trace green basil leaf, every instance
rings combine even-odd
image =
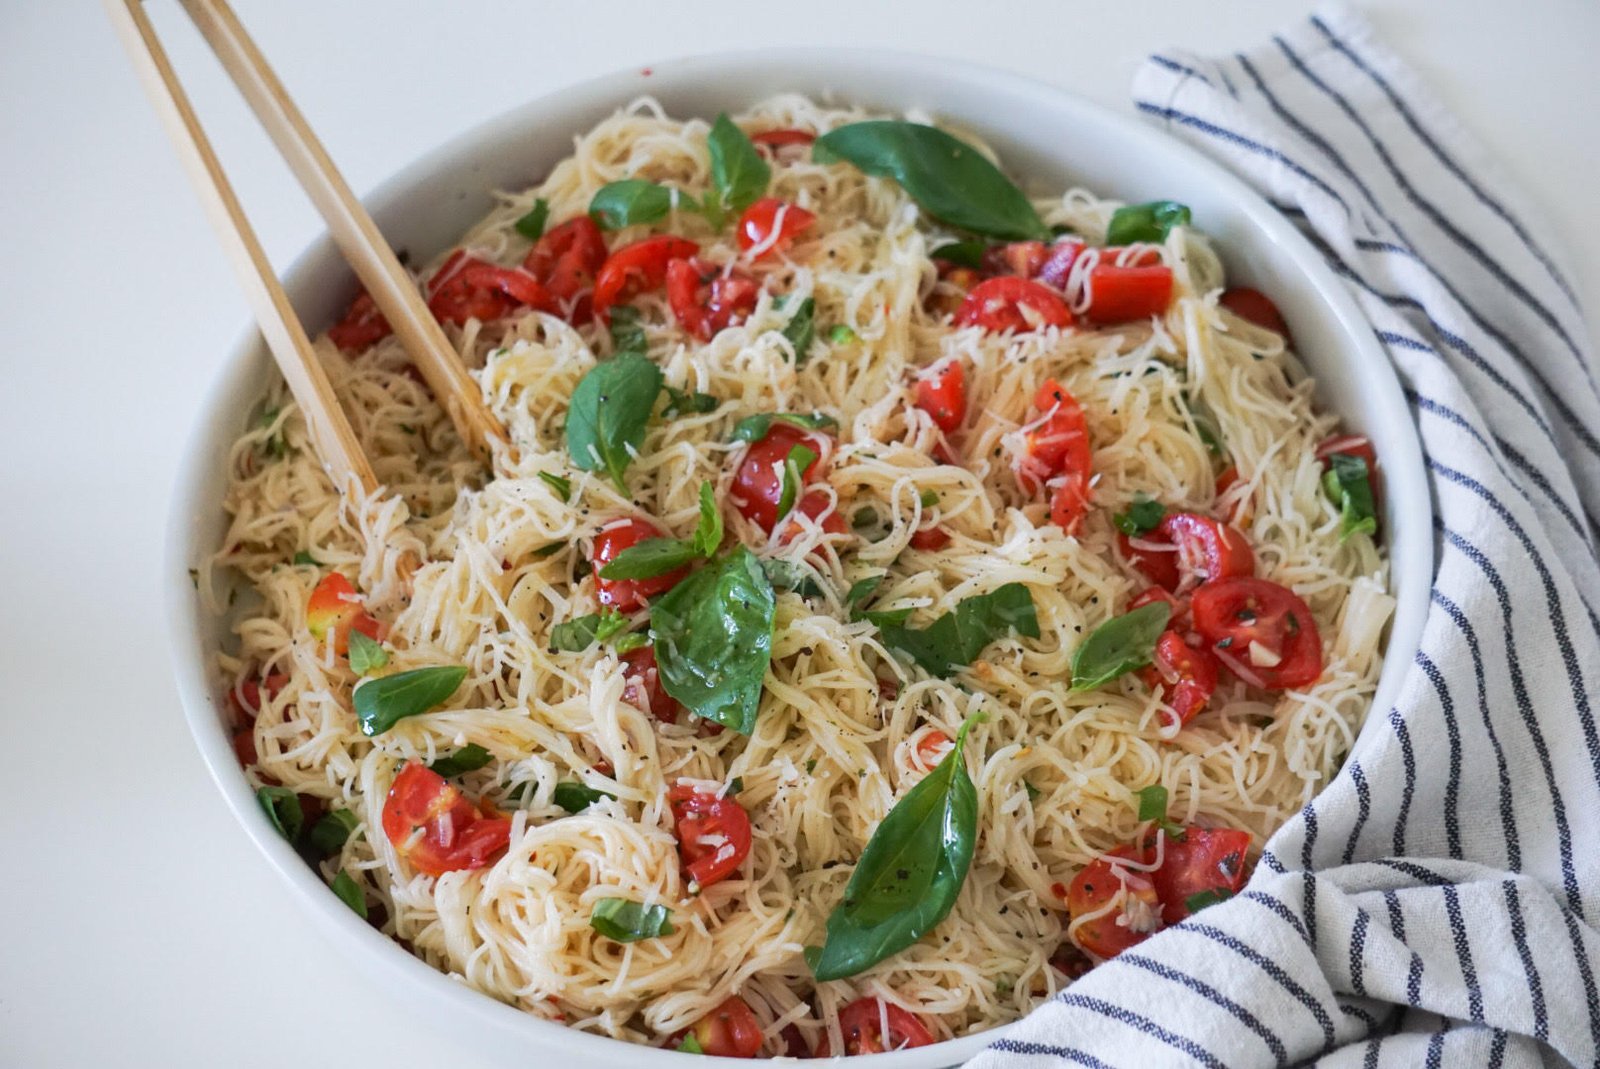
[[[1373,535],[1377,532],[1376,506],[1365,459],[1347,454],[1335,453],[1327,457],[1328,468],[1324,475],[1324,491],[1341,511],[1340,541],[1344,541],[1357,532]]]
[[[486,748],[474,743],[465,746],[453,753],[437,760],[427,767],[442,777],[449,778],[462,775],[482,768],[493,760],[493,756]]]
[[[321,564],[307,551],[297,551],[292,560],[292,563],[297,566],[303,565],[318,566]]]
[[[1166,514],[1166,507],[1159,502],[1140,494],[1130,505],[1128,509],[1114,517],[1114,523],[1121,532],[1130,537],[1139,537],[1159,526]]]
[[[846,887],[842,901],[829,916],[823,948],[806,948],[806,960],[818,982],[850,977],[917,942],[940,923],[952,909],[969,870],[977,838],[977,791],[967,772],[963,753],[965,738],[981,714],[963,724],[949,753],[892,808],[869,840]]]
[[[1233,896],[1233,892],[1226,888],[1215,888],[1201,891],[1186,897],[1184,903],[1186,911],[1191,915],[1209,906],[1225,901]]]
[[[551,630],[550,649],[554,652],[582,652],[597,642],[602,642],[626,628],[629,619],[615,609],[608,607],[598,614],[590,614],[557,624]]]
[[[702,556],[694,543],[678,539],[657,537],[645,540],[625,549],[599,570],[599,577],[609,580],[632,580],[653,578],[683,567]]]
[[[748,137],[724,114],[719,114],[709,132],[707,140],[713,181],[720,205],[733,212],[741,212],[765,193],[770,180],[770,167]]]
[[[547,472],[538,472],[538,477],[550,487],[564,504],[570,501],[572,485],[570,479]]]
[[[884,618],[884,613],[866,614],[879,624],[880,633],[886,645],[906,654],[931,675],[945,679],[973,661],[991,642],[1012,630],[1026,637],[1038,637],[1040,633],[1032,597],[1026,586],[1020,583],[1007,583],[990,593],[963,599],[953,611],[945,613],[923,630]]]
[[[774,421],[784,422],[806,430],[837,428],[838,422],[833,417],[820,413],[808,415],[792,413],[761,413],[744,418],[736,424],[731,437],[732,441],[755,442],[765,437]]]
[[[354,912],[365,921],[368,917],[368,909],[363,891],[346,870],[341,869],[332,882],[331,887],[334,893]]]
[[[813,147],[813,159],[821,163],[843,158],[868,174],[894,178],[918,204],[937,220],[977,234],[1007,239],[1046,239],[1051,234],[1025,195],[984,156],[968,144],[935,127],[902,121],[876,120],[842,126],[818,138]]]
[[[389,655],[382,645],[365,634],[353,628],[349,631],[348,646],[348,659],[351,669],[359,676],[365,676],[389,663]]]
[[[364,735],[374,736],[391,729],[400,720],[432,710],[453,695],[467,675],[467,668],[459,666],[441,666],[416,669],[366,681],[357,686],[353,693],[353,704]]]
[[[603,898],[596,902],[591,915],[591,927],[605,937],[626,943],[672,934],[675,930],[670,921],[670,913],[667,907],[658,904],[647,907],[639,903],[620,898]]]
[[[603,229],[614,230],[633,225],[657,222],[667,216],[672,206],[672,192],[666,187],[643,179],[624,179],[609,183],[598,190],[590,202],[588,213]]]
[[[1112,246],[1126,245],[1138,242],[1163,242],[1174,226],[1188,226],[1191,222],[1191,212],[1187,206],[1173,201],[1155,201],[1118,208],[1114,212],[1107,229],[1106,244]]]
[[[783,337],[790,342],[794,350],[796,367],[802,366],[808,358],[815,336],[815,299],[807,295],[800,303],[781,332]]]
[[[919,495],[919,502],[922,508],[927,509],[938,505],[941,499],[939,492],[931,489],[922,491]]]
[[[297,795],[292,789],[276,786],[267,786],[258,789],[256,793],[257,800],[273,826],[284,839],[292,844],[297,842],[303,829],[304,815]]]
[[[664,387],[670,399],[662,414],[664,418],[669,418],[682,414],[702,414],[714,411],[722,403],[716,396],[704,393],[684,391],[668,385]]]
[[[695,1054],[705,1054],[704,1050],[692,1030],[690,1030],[676,1048],[679,1052],[683,1052]]]
[[[348,809],[337,809],[326,813],[312,828],[309,835],[309,843],[321,856],[328,857],[340,852],[359,823],[357,816]]]
[[[775,593],[758,559],[742,545],[728,555],[693,574],[655,601],[651,609],[651,631],[663,689],[697,715],[747,735],[755,728],[763,682],[770,662],[775,613]]]
[[[1098,627],[1079,645],[1072,658],[1072,690],[1078,691],[1096,688],[1126,673],[1150,664],[1155,645],[1170,619],[1171,605],[1163,600],[1148,604],[1111,619]]]
[[[571,814],[576,814],[585,810],[588,806],[601,799],[615,799],[614,795],[576,781],[561,781],[556,784],[553,794],[554,803]]]
[[[829,330],[828,339],[830,343],[836,345],[846,344],[858,340],[858,335],[850,326],[843,324],[836,324]]]
[[[852,584],[847,593],[845,601],[846,608],[850,610],[852,619],[859,619],[855,611],[857,606],[872,596],[877,590],[886,576],[886,572],[858,580]]]
[[[1180,840],[1184,837],[1184,828],[1168,818],[1169,793],[1163,785],[1153,784],[1135,793],[1138,800],[1138,817],[1140,821],[1153,821],[1172,838]]]
[[[785,560],[763,558],[760,565],[774,588],[792,591],[803,597],[821,596],[823,588],[809,570],[804,567]]]
[[[744,784],[742,776],[735,776],[729,783],[726,793],[727,796],[735,796],[742,792],[744,788]]]
[[[783,474],[777,513],[779,519],[787,516],[794,506],[800,489],[803,485],[803,473],[817,458],[817,453],[806,446],[798,443],[791,447],[784,461]]]
[[[560,541],[551,543],[536,550],[532,551],[531,556],[537,559],[544,559],[554,555],[565,547],[566,543]]]
[[[620,655],[650,644],[647,635],[641,632],[630,632],[617,636],[611,645],[614,651]]]
[[[662,384],[661,370],[645,357],[629,353],[597,365],[583,376],[573,391],[566,423],[566,444],[574,465],[585,471],[607,471],[624,494],[628,494],[624,473],[632,458],[630,451],[638,451]]]
[[[911,607],[890,610],[864,611],[859,614],[859,619],[864,619],[872,623],[883,631],[887,629],[902,627],[915,610]]]
[[[970,240],[950,243],[933,250],[930,254],[930,259],[941,260],[967,268],[978,269],[982,267],[983,257],[988,248],[988,244],[980,240]]]
[[[1030,801],[1036,801],[1043,793],[1040,789],[1028,781],[1024,780],[1022,785],[1024,786]]]
[[[698,554],[708,559],[714,555],[720,547],[724,536],[724,526],[722,516],[716,500],[713,484],[708,481],[703,481],[700,488],[700,516],[696,531],[691,544]]]
[[[641,322],[641,313],[636,307],[625,305],[612,305],[609,311],[610,324],[609,328],[615,355],[630,352],[644,355],[648,350],[648,341]]]
[[[543,198],[539,198],[535,202],[531,210],[516,221],[514,227],[519,234],[531,241],[536,241],[543,235],[547,222],[549,211],[549,203]]]

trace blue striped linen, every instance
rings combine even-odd
[[[1330,1067],[1600,1065],[1600,738],[1593,705],[1600,699],[1600,575],[1595,538],[1600,482],[1600,406],[1593,359],[1575,295],[1525,211],[1482,151],[1355,14],[1340,7],[1317,16],[1252,51],[1214,60],[1175,52],[1150,57],[1133,83],[1138,110],[1242,174],[1307,233],[1353,290],[1399,370],[1421,434],[1437,512],[1437,571],[1424,639],[1395,708],[1371,711],[1387,729],[1365,735],[1339,777],[1270,841],[1246,892],[1142,943],[1070,986],[968,1064],[976,1069],[1088,1066]]]

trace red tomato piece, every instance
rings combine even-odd
[[[1153,858],[1149,849],[1126,845],[1114,849],[1085,866],[1074,878],[1068,889],[1067,898],[1069,913],[1074,920],[1107,907],[1125,887],[1126,895],[1120,909],[1114,909],[1071,929],[1071,937],[1080,948],[1102,959],[1111,957],[1140,942],[1160,926],[1161,905],[1155,886],[1148,873],[1115,864],[1119,858],[1147,865]]]
[[[948,434],[960,430],[965,418],[967,402],[964,365],[960,360],[952,358],[936,364],[915,381],[915,404],[930,415],[936,425]]]
[[[600,269],[595,282],[593,304],[594,314],[604,319],[612,305],[625,302],[640,293],[656,289],[666,281],[668,267],[671,262],[693,256],[700,250],[697,244],[682,238],[664,235],[642,239],[616,250],[607,257]]]
[[[743,212],[736,229],[738,244],[742,251],[751,254],[751,259],[759,259],[774,251],[780,250],[813,223],[816,217],[813,213],[775,198],[767,197],[756,201]]]
[[[1309,685],[1320,677],[1323,667],[1322,646],[1316,623],[1306,603],[1290,590],[1269,580],[1243,576],[1207,582],[1195,592],[1191,604],[1195,627],[1223,663],[1246,683],[1266,689],[1289,689]]]
[[[788,128],[765,131],[749,135],[753,143],[775,149],[791,145],[811,144],[816,140],[816,134],[805,130]]]
[[[1075,980],[1086,974],[1094,966],[1094,962],[1071,941],[1061,943],[1049,960],[1050,966],[1058,971],[1069,981]]]
[[[308,629],[317,640],[331,639],[336,653],[343,655],[347,653],[350,630],[357,630],[375,640],[381,640],[383,629],[380,622],[365,612],[361,598],[349,581],[341,573],[331,572],[320,581],[308,600],[306,619]]]
[[[486,322],[504,317],[523,305],[546,311],[554,310],[554,305],[544,287],[531,275],[524,271],[506,268],[471,257],[458,248],[445,262],[429,283],[429,309],[440,322],[463,324],[471,318]]]
[[[1156,528],[1137,540],[1119,533],[1119,545],[1127,561],[1152,582],[1174,592],[1213,580],[1254,574],[1254,555],[1246,536],[1234,528],[1211,518],[1188,512],[1168,513]]]
[[[435,877],[451,871],[485,868],[509,843],[511,820],[486,817],[448,781],[419,762],[410,762],[401,770],[390,789],[382,814],[382,828],[398,853],[420,872]]]
[[[1286,322],[1273,301],[1260,291],[1245,287],[1235,287],[1224,291],[1219,300],[1220,304],[1245,320],[1283,336],[1288,343],[1290,336]]]
[[[648,599],[666,592],[687,576],[689,570],[686,565],[652,578],[608,580],[600,577],[601,570],[624,550],[649,539],[665,537],[661,529],[646,520],[631,518],[608,525],[594,537],[591,560],[596,581],[598,599],[601,604],[628,614],[646,606]]]
[[[1089,271],[1089,301],[1085,315],[1096,322],[1108,324],[1147,318],[1164,312],[1171,300],[1173,281],[1172,270],[1164,265],[1142,266],[1120,266],[1103,261]]]
[[[872,1054],[931,1045],[934,1041],[932,1035],[916,1016],[897,1006],[876,998],[868,997],[853,1001],[840,1010],[839,1021],[845,1055]],[[820,1059],[832,1056],[829,1040],[825,1034],[815,1056]]]
[[[761,290],[760,284],[755,280],[739,274],[724,274],[721,269],[695,258],[673,260],[667,267],[667,290],[669,303],[681,327],[704,342],[721,330],[742,322],[755,307]]]
[[[1376,503],[1381,503],[1382,491],[1377,459],[1375,450],[1370,440],[1364,436],[1348,435],[1330,437],[1318,446],[1315,454],[1317,458],[1325,461],[1333,455],[1346,455],[1362,460],[1366,466],[1368,480]]]
[[[685,708],[667,693],[661,682],[653,645],[645,645],[620,654],[626,680],[622,699],[663,722],[677,724]]]
[[[1176,924],[1191,914],[1187,902],[1190,897],[1207,892],[1237,893],[1243,886],[1247,876],[1246,859],[1252,840],[1248,832],[1232,829],[1212,829],[1190,824],[1181,839],[1168,838],[1164,845],[1162,865],[1152,876],[1162,907],[1162,917],[1167,924]]]
[[[1188,722],[1206,707],[1217,685],[1219,666],[1215,656],[1204,649],[1191,647],[1178,631],[1169,629],[1162,634],[1156,644],[1152,664],[1139,671],[1140,678],[1151,688],[1163,687],[1163,700],[1175,713],[1179,727]]]
[[[780,1052],[781,1056],[799,1059],[812,1058],[812,1051],[803,1034],[797,1026],[792,1022],[783,1027],[779,1033],[781,1048]]]
[[[1217,476],[1215,483],[1215,494],[1219,507],[1234,491],[1243,481],[1237,467],[1231,465]],[[1252,503],[1250,495],[1242,494],[1234,499],[1229,507],[1229,520],[1231,524],[1248,524],[1252,514]]]
[[[920,529],[913,533],[908,541],[912,548],[925,551],[938,551],[949,545],[952,539],[951,535],[941,525]]]
[[[607,245],[598,226],[589,215],[580,215],[546,232],[532,247],[523,261],[523,268],[537,279],[563,313],[573,322],[585,322],[590,318],[596,277],[608,257]]]
[[[803,531],[798,521],[798,516],[804,516],[818,524],[825,534],[833,535],[845,533],[846,527],[844,519],[835,506],[835,501],[829,494],[819,489],[814,488],[804,493],[790,514],[779,538],[779,545],[787,545],[800,535]]]
[[[242,767],[247,768],[255,764],[258,759],[255,743],[253,725],[242,728],[232,736],[232,745],[237,759]]]
[[[1186,600],[1179,600],[1166,588],[1159,586],[1151,586],[1132,598],[1127,606],[1129,611],[1157,601],[1165,602],[1170,608],[1169,622],[1175,622],[1188,613],[1188,605]]]
[[[989,279],[979,283],[967,294],[955,316],[955,326],[977,325],[988,331],[997,332],[1009,330],[1019,333],[1030,332],[1045,326],[1064,327],[1074,324],[1074,316],[1061,295],[1043,284],[1027,279],[1008,275]]]
[[[698,792],[686,784],[674,784],[668,795],[675,818],[679,849],[693,894],[732,875],[750,852],[752,834],[749,816],[734,798]]]
[[[914,747],[915,758],[923,769],[931,770],[940,763],[944,756],[950,752],[952,741],[946,733],[938,729],[930,729],[925,731]]]
[[[1035,274],[1038,280],[1058,290],[1065,290],[1074,264],[1086,247],[1082,241],[1070,237],[1060,239],[1050,247],[1048,255]]]
[[[1036,278],[1050,256],[1050,249],[1041,241],[1021,241],[991,247],[984,251],[981,262],[984,272],[989,276],[1012,275],[1027,279]]]
[[[1047,416],[1035,429],[1027,433],[1025,455],[1015,462],[1019,483],[1031,494],[1043,484],[1052,487],[1050,519],[1071,534],[1087,511],[1092,458],[1086,419],[1082,408],[1071,393],[1051,378],[1041,385],[1033,405]]]
[[[328,336],[340,349],[350,353],[358,352],[365,349],[391,333],[391,327],[368,292],[363,289],[349,307],[342,319],[327,331]]]
[[[832,454],[832,437],[819,431],[809,431],[780,420],[774,420],[765,436],[749,446],[735,473],[730,498],[741,514],[770,533],[778,521],[778,506],[781,502],[784,467],[792,447],[804,444],[818,457],[802,470],[802,483],[808,484],[822,477],[826,471],[824,459]],[[800,501],[801,508],[812,495],[805,494]]]
[[[289,681],[286,674],[274,672],[261,679],[244,679],[235,687],[228,690],[226,700],[234,723],[246,722],[255,718],[261,710],[263,687],[268,698],[275,698]]]
[[[697,1021],[691,1030],[705,1055],[750,1059],[756,1057],[762,1046],[763,1032],[759,1022],[746,1002],[737,996],[731,996],[716,1007],[711,1013]]]

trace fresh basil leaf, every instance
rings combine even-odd
[[[744,788],[743,780],[741,776],[736,776],[729,783],[726,793],[727,796],[735,796],[742,792]]]
[[[859,619],[864,619],[872,623],[882,631],[889,629],[901,627],[910,617],[915,609],[911,607],[889,610],[865,611],[859,613]]]
[[[755,442],[765,437],[774,421],[784,422],[806,430],[837,428],[838,422],[833,417],[820,413],[808,415],[793,413],[760,413],[740,420],[735,426],[731,437],[732,441]]]
[[[789,341],[794,350],[796,367],[802,366],[808,358],[815,336],[815,302],[813,297],[807,296],[800,303],[781,332],[783,337]]]
[[[705,1054],[704,1050],[695,1035],[693,1031],[689,1031],[676,1048],[676,1051],[695,1054]]]
[[[724,526],[722,516],[716,500],[713,484],[708,481],[703,481],[700,488],[700,516],[696,531],[691,544],[699,555],[709,559],[715,554],[720,547],[724,536]]]
[[[953,610],[941,616],[924,630],[883,619],[884,613],[866,614],[878,623],[885,645],[908,655],[930,675],[945,678],[969,664],[993,641],[1012,630],[1026,637],[1038,637],[1040,633],[1032,597],[1026,585],[1014,582],[1005,584],[992,592],[963,599]]]
[[[678,539],[657,537],[645,540],[625,549],[599,570],[599,577],[609,580],[633,580],[654,578],[683,567],[702,556],[693,543]]]
[[[1183,838],[1183,827],[1168,819],[1169,792],[1163,785],[1153,784],[1135,793],[1138,800],[1138,817],[1141,822],[1152,821],[1172,838],[1179,839]]]
[[[662,384],[661,370],[647,358],[629,353],[595,366],[579,381],[572,394],[566,425],[567,449],[575,465],[585,471],[607,471],[624,494],[628,494],[624,474],[634,452],[638,451]]]
[[[613,651],[620,655],[650,644],[647,635],[641,632],[630,632],[617,636],[611,644]]]
[[[303,565],[318,566],[321,564],[307,551],[297,551],[292,560],[292,563],[297,566]]]
[[[560,541],[551,543],[536,550],[532,551],[531,556],[536,559],[544,559],[554,555],[565,547],[566,543]]]
[[[672,934],[675,930],[671,923],[669,910],[663,905],[646,906],[623,898],[602,898],[596,902],[591,915],[591,927],[605,937],[626,943]]]
[[[1130,505],[1128,509],[1114,517],[1114,523],[1121,532],[1130,537],[1139,537],[1159,526],[1166,514],[1166,507],[1159,502],[1140,494]]]
[[[879,574],[858,580],[851,585],[846,596],[845,605],[851,612],[852,619],[858,618],[855,611],[857,606],[871,597],[877,590],[888,573]]]
[[[570,479],[547,472],[538,472],[538,477],[550,487],[564,504],[570,501],[572,485]]]
[[[1324,490],[1341,512],[1340,538],[1341,543],[1357,532],[1373,535],[1377,532],[1376,506],[1365,460],[1359,457],[1335,452],[1327,457],[1328,468],[1324,475]]]
[[[823,594],[823,588],[807,569],[802,566],[779,559],[763,558],[760,565],[774,588],[792,591],[803,597],[815,597]]]
[[[725,114],[719,114],[712,125],[707,138],[713,183],[721,206],[733,212],[741,212],[766,192],[770,179],[770,167],[747,136]]]
[[[663,689],[697,715],[747,735],[755,728],[764,677],[770,663],[775,611],[774,589],[756,557],[742,545],[728,555],[693,574],[658,599],[651,608],[651,631]]]
[[[797,443],[791,447],[784,461],[782,480],[777,512],[778,519],[788,515],[795,503],[803,483],[803,473],[817,458],[817,453],[808,447]]]
[[[1225,901],[1233,896],[1233,892],[1225,888],[1219,888],[1200,891],[1185,898],[1184,903],[1186,911],[1191,915],[1207,907]]]
[[[366,681],[357,686],[353,693],[353,704],[363,733],[370,737],[388,731],[400,720],[432,710],[453,695],[467,675],[467,668],[459,666],[440,666],[416,669]]]
[[[575,618],[556,625],[552,628],[550,642],[551,652],[582,652],[597,642],[602,642],[626,628],[629,620],[617,610],[609,607],[598,613]]]
[[[357,816],[348,809],[337,809],[326,813],[312,828],[309,835],[309,843],[323,857],[328,857],[340,852],[359,823]]]
[[[977,791],[966,769],[963,744],[971,727],[982,715],[964,722],[949,753],[891,809],[868,842],[845,889],[843,899],[829,916],[823,948],[806,948],[805,958],[818,982],[850,977],[917,942],[949,915],[970,867],[977,838]]]
[[[351,669],[359,676],[369,675],[372,671],[386,666],[389,660],[388,654],[381,644],[363,633],[352,628],[348,640],[348,659]]]
[[[633,225],[657,222],[667,216],[672,206],[672,192],[666,187],[643,179],[624,179],[609,183],[598,190],[590,202],[588,213],[603,229],[614,230]]]
[[[850,326],[843,324],[836,324],[829,330],[828,339],[830,343],[836,345],[846,344],[858,340],[858,335]]]
[[[1126,245],[1138,242],[1163,242],[1174,226],[1188,226],[1191,222],[1191,212],[1187,206],[1173,201],[1154,201],[1135,205],[1128,205],[1115,210],[1107,229],[1106,244],[1112,246]]]
[[[256,797],[271,824],[286,841],[292,844],[297,842],[303,829],[304,817],[297,793],[287,787],[265,786],[257,790]]]
[[[933,250],[930,254],[931,259],[940,260],[976,270],[982,267],[983,257],[988,248],[988,244],[980,240],[970,240],[950,243]]]
[[[1170,619],[1171,605],[1163,600],[1140,607],[1122,615],[1114,617],[1098,627],[1079,645],[1072,658],[1072,690],[1079,691],[1096,688],[1126,673],[1150,664],[1155,645]]]
[[[549,211],[549,203],[543,198],[539,198],[535,202],[531,210],[516,221],[514,227],[519,234],[531,241],[536,241],[543,235],[547,222]]]
[[[466,745],[454,753],[438,759],[427,767],[442,777],[449,778],[462,775],[482,768],[493,760],[493,755],[485,748],[475,743]]]
[[[363,891],[346,870],[341,869],[332,882],[331,887],[336,896],[363,920],[368,919],[368,909]]]
[[[615,355],[630,352],[644,355],[648,350],[648,341],[641,322],[641,314],[638,308],[625,304],[611,306],[609,310],[610,323],[609,328]]]
[[[927,509],[938,505],[941,499],[938,491],[929,489],[921,491],[919,495],[919,502],[922,508]]]
[[[894,178],[920,206],[935,218],[953,226],[987,236],[1008,239],[1048,239],[1051,229],[1043,223],[1027,197],[981,153],[961,140],[935,127],[896,120],[876,120],[842,126],[818,138],[813,147],[813,159],[820,163],[844,159],[868,174]]]
[[[602,799],[615,799],[614,795],[576,781],[561,781],[556,784],[553,793],[553,802],[570,814],[580,813],[593,803]]]
[[[666,384],[664,388],[668,395],[669,401],[662,414],[666,419],[682,414],[702,414],[714,411],[722,403],[716,396],[704,393],[684,391]]]

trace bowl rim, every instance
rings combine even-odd
[[[1426,491],[1420,440],[1395,369],[1354,298],[1307,239],[1256,191],[1220,163],[1164,131],[1055,85],[980,63],[936,54],[863,47],[771,47],[686,55],[619,69],[551,90],[455,134],[377,184],[361,200],[375,210],[458,161],[537,124],[538,115],[568,100],[606,98],[614,109],[674,78],[746,77],[771,66],[822,71],[889,70],[904,78],[967,79],[1029,98],[1065,118],[1115,126],[1119,136],[1169,157],[1175,167],[1189,168],[1291,258],[1323,300],[1347,348],[1329,359],[1360,362],[1379,373],[1369,384],[1372,418],[1398,424],[1382,462],[1389,477],[1403,471]],[[513,1032],[533,1050],[549,1049],[607,1064],[617,1058],[662,1066],[691,1064],[672,1051],[632,1044],[539,1019],[476,990],[410,954],[350,912],[263,818],[219,720],[204,646],[195,640],[216,626],[187,579],[187,569],[212,551],[198,539],[220,503],[201,499],[221,460],[205,447],[210,439],[237,435],[229,404],[268,359],[258,329],[248,326],[203,394],[198,421],[190,430],[175,478],[165,537],[163,590],[176,682],[186,721],[208,773],[246,834],[324,930],[352,940],[367,968],[401,972],[412,995],[442,1001],[501,1033]],[[1400,502],[1409,514],[1401,540],[1388,536],[1389,592],[1397,599],[1372,709],[1392,703],[1421,637],[1434,563],[1432,495],[1424,491]],[[1014,1022],[913,1050],[832,1059],[835,1064],[882,1069],[920,1069],[963,1062],[1005,1035]],[[281,272],[286,286],[327,254],[332,241],[324,230]],[[742,1060],[696,1055],[694,1065],[730,1069]],[[1377,720],[1369,710],[1361,733]]]

